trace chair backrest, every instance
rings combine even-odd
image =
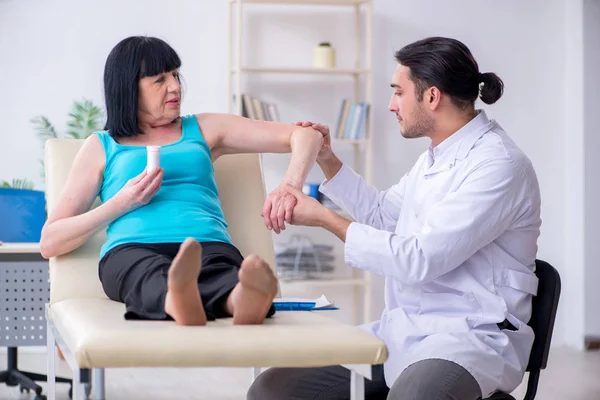
[[[229,225],[228,229],[234,243],[245,257],[250,254],[257,254],[275,268],[275,259],[271,233],[265,227],[260,213],[265,199],[265,188],[263,182],[259,156],[255,154],[222,156],[214,164],[219,194],[226,220]],[[91,237],[83,246],[70,253],[50,259],[51,303],[70,298],[105,298],[98,276],[99,251],[106,238],[106,231],[102,230]],[[77,139],[52,139],[47,141],[45,148],[46,199],[49,213],[53,210],[68,177],[73,161],[83,142]],[[100,205],[98,198],[93,206]]]
[[[527,371],[534,371],[546,368],[557,310],[561,289],[561,280],[558,271],[547,262],[540,260],[536,260],[536,274],[539,280],[537,295],[533,297],[532,304],[532,315],[529,324],[533,329],[535,337],[527,368]]]

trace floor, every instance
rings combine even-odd
[[[229,369],[208,368],[204,369],[114,369],[106,371],[106,400],[169,400],[173,399],[184,400],[199,399],[222,400],[243,400],[251,378],[251,369]],[[556,348],[551,351],[548,368],[542,372],[537,399],[542,400],[585,400],[600,399],[600,351],[588,352],[579,352],[564,348]],[[30,349],[25,353],[19,355],[19,364],[21,369],[43,373],[45,369],[45,355],[41,350]],[[18,388],[9,388],[0,385],[0,400],[32,400],[34,395],[20,394]],[[68,400],[68,385],[58,385],[57,400]],[[62,361],[58,368],[58,373],[64,376],[69,376],[69,367]],[[513,395],[518,399],[523,398],[524,390],[523,384]],[[6,353],[0,353],[0,366],[6,364]]]

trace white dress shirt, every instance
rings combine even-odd
[[[320,191],[351,214],[355,221],[348,228],[344,250],[346,264],[385,276],[385,307],[380,320],[361,327],[385,341],[390,354],[384,368],[387,385],[391,386],[406,367],[419,360],[437,358],[453,361],[468,370],[479,383],[484,399],[497,390],[511,392],[521,383],[535,336],[527,323],[530,319],[532,295],[536,294],[538,281],[534,273],[540,224],[540,195],[536,175],[530,161],[494,120],[489,120],[482,110],[475,118],[436,147],[424,153],[409,172],[394,186],[382,192],[366,184],[364,180],[346,165],[330,180],[321,184]],[[502,329],[497,325],[507,319],[517,330]]]

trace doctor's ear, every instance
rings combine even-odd
[[[436,87],[434,86],[429,88],[424,92],[424,96],[425,103],[429,106],[432,111],[436,109],[438,106],[441,100],[441,91]]]

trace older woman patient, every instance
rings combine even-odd
[[[323,144],[322,134],[313,129],[287,124],[252,120],[229,114],[207,113],[181,116],[180,57],[166,42],[153,37],[129,37],[118,43],[108,56],[105,67],[104,80],[107,119],[105,130],[87,138],[77,156],[60,199],[44,226],[40,245],[43,257],[49,258],[70,252],[81,245],[97,231],[107,227],[107,239],[100,251],[99,276],[106,295],[113,300],[126,303],[126,319],[173,319],[181,325],[203,325],[214,318],[233,317],[234,324],[259,324],[274,312],[272,301],[277,291],[277,280],[265,261],[254,255],[243,258],[230,237],[218,195],[212,162],[224,154],[253,152],[292,153],[290,163],[282,184],[268,196],[262,211],[268,228],[279,233],[290,220],[296,200],[286,189],[287,185],[301,187]],[[146,171],[146,146],[161,146],[160,167]],[[99,194],[102,204],[91,210],[92,204]]]

